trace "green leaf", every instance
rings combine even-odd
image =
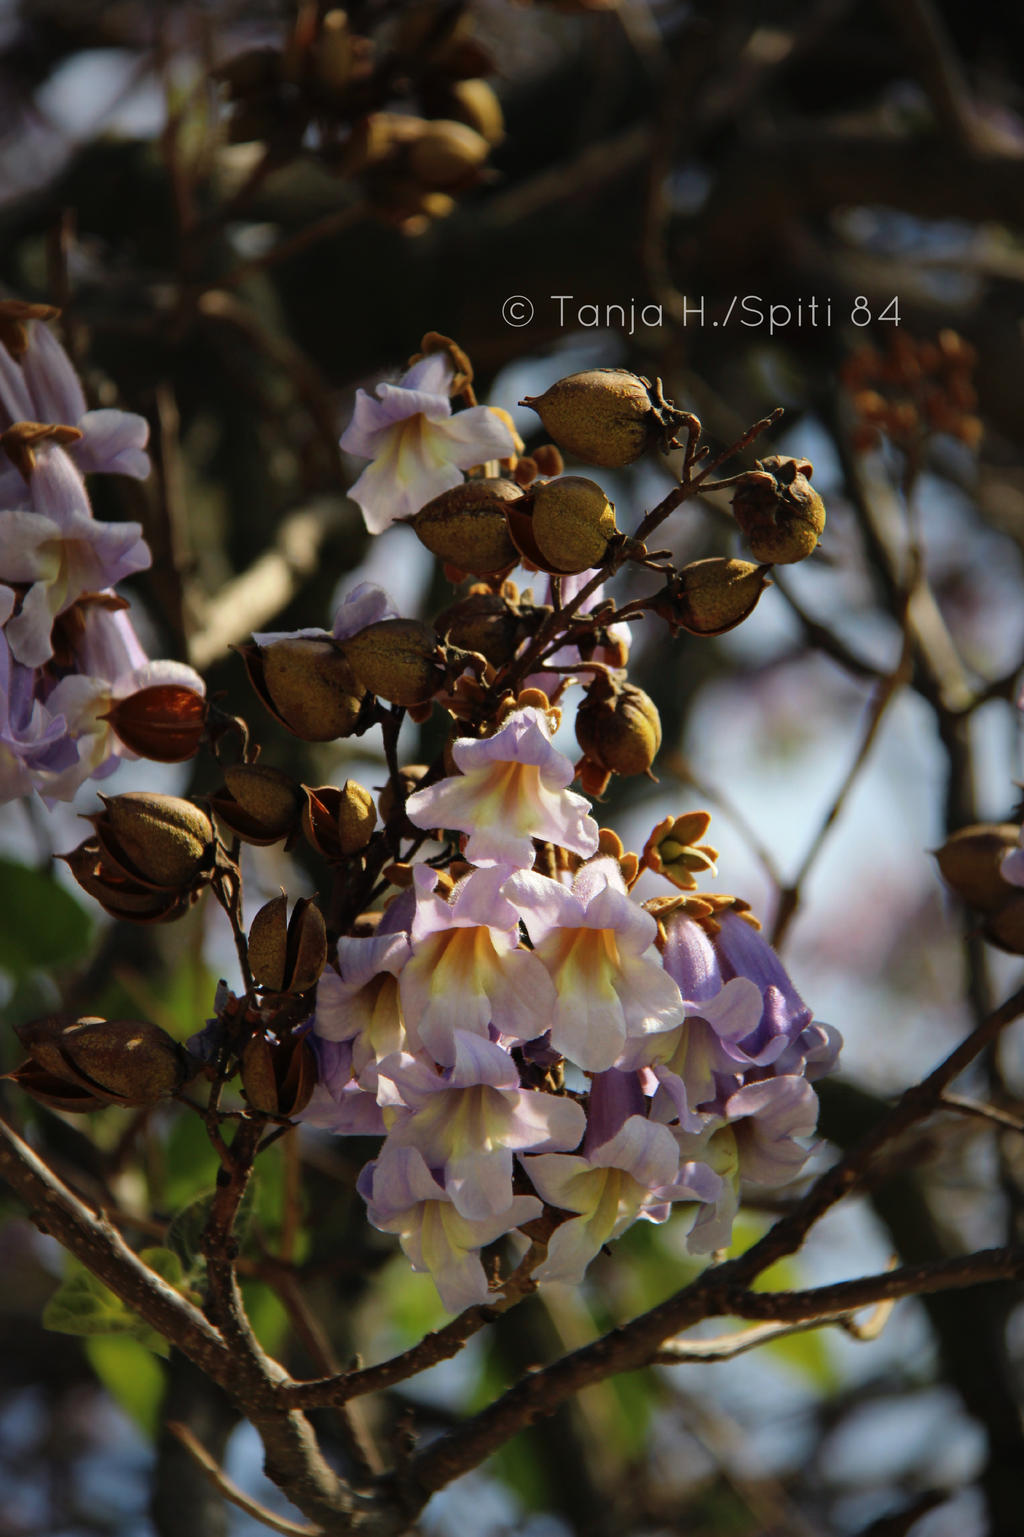
[[[72,895],[49,874],[6,859],[0,859],[0,968],[18,980],[32,971],[61,967],[82,956],[90,946],[93,925],[89,916]]]
[[[164,1147],[165,1187],[161,1193],[163,1210],[176,1211],[212,1189],[221,1162],[198,1113],[189,1112],[179,1115],[174,1121]]]
[[[67,1256],[67,1275],[45,1305],[42,1316],[43,1327],[52,1331],[82,1336],[121,1335],[132,1337],[151,1351],[165,1356],[170,1352],[167,1341],[126,1305],[96,1277],[72,1257]],[[163,1255],[166,1251],[146,1251]],[[160,1261],[166,1269],[167,1259]]]
[[[155,1440],[159,1428],[161,1409],[165,1388],[163,1368],[149,1349],[130,1335],[107,1335],[88,1338],[84,1348],[93,1370],[105,1389],[126,1414],[136,1423],[148,1438]]]
[[[277,1294],[264,1282],[248,1280],[241,1287],[245,1309],[257,1339],[265,1351],[272,1356],[281,1354],[290,1326],[289,1316]]]
[[[168,1229],[167,1239],[170,1250],[180,1262],[186,1274],[192,1273],[202,1263],[201,1240],[215,1196],[215,1191],[207,1191],[192,1201],[175,1215]],[[253,1181],[251,1179],[239,1204],[233,1233],[241,1246],[244,1241],[254,1213],[255,1197]]]

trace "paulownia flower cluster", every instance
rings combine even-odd
[[[381,1139],[357,1183],[373,1225],[397,1236],[414,1267],[430,1272],[449,1311],[484,1302],[500,1278],[483,1251],[513,1232],[536,1244],[535,1281],[578,1281],[600,1249],[638,1219],[661,1222],[680,1209],[695,1253],[727,1246],[743,1183],[780,1185],[803,1168],[817,1116],[813,1080],[835,1063],[839,1036],[814,1020],[742,899],[696,891],[715,860],[703,811],[666,818],[637,856],[594,819],[595,802],[614,775],[650,774],[662,737],[656,705],[628,676],[630,624],[648,615],[674,633],[714,634],[743,621],[764,589],[771,563],[806,558],[825,523],[808,460],[771,457],[730,480],[713,482],[699,423],[639,376],[611,369],[570,376],[531,402],[553,439],[528,456],[509,418],[475,400],[470,360],[451,340],[431,332],[399,382],[360,392],[341,447],[370,461],[351,489],[370,531],[396,542],[417,537],[440,558],[457,591],[433,624],[400,614],[382,589],[362,583],[339,604],[331,628],[258,634],[241,650],[256,694],[295,737],[320,743],[380,730],[390,776],[378,798],[360,784],[309,786],[263,760],[248,728],[235,762],[200,708],[162,754],[157,726],[183,720],[178,699],[141,692],[154,682],[202,692],[189,670],[140,663],[85,677],[93,652],[68,647],[66,635],[130,634],[112,585],[149,558],[134,524],[106,528],[90,518],[81,469],[145,472],[145,423],[119,412],[87,413],[69,362],[38,313],[12,314],[25,344],[4,356],[6,491],[32,504],[9,512],[11,593],[5,639],[21,692],[34,688],[9,789],[63,793],[132,745],[153,756],[186,756],[206,741],[223,763],[224,788],[200,801],[130,792],[108,799],[89,839],[66,857],[79,882],[118,919],[171,922],[211,887],[235,929],[245,987],[219,992],[216,1015],[191,1041],[189,1075],[210,1078],[217,1096],[236,1073],[251,1117],[304,1120],[335,1133]],[[704,560],[678,571],[647,537],[696,490],[735,484],[735,517],[760,561]],[[325,863],[327,901],[273,899],[244,931],[238,843],[292,842],[303,836]],[[564,471],[563,454],[619,469],[655,449],[682,451],[680,485],[628,534],[598,481]],[[447,748],[433,765],[400,763],[397,738],[404,716],[420,722],[437,710],[450,720]],[[50,1103],[73,1107],[84,1086],[54,1090],[66,1058],[51,1048],[19,1078],[30,1093],[45,1070]],[[652,575],[650,594],[618,605],[608,584],[627,562]],[[74,686],[89,698],[89,716],[57,712]],[[662,879],[663,893],[641,901],[634,890],[644,870]],[[515,568],[536,572],[541,598],[512,583]],[[574,704],[578,763],[560,749]],[[85,1105],[120,1100],[89,1078]],[[109,701],[127,694],[148,708],[110,714]],[[77,1042],[82,1030],[63,1022],[55,1038]]]

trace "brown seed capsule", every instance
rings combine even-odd
[[[209,705],[203,695],[181,685],[167,684],[148,687],[116,702],[103,718],[108,721],[119,738],[130,750],[147,759],[159,762],[182,762],[194,756],[202,742]]]
[[[411,174],[428,188],[443,190],[457,185],[472,175],[486,161],[491,147],[483,136],[465,123],[449,120],[434,120],[429,123],[409,151],[408,163]]]
[[[241,1075],[243,1094],[252,1109],[265,1114],[287,1117],[297,1114],[308,1104],[317,1080],[315,1053],[306,1036],[287,1035],[280,1039],[259,1034],[250,1038],[243,1049],[241,1061]]]
[[[377,813],[372,796],[366,788],[354,781],[346,780],[341,789],[337,819],[339,846],[343,855],[351,855],[365,848],[369,841],[377,824]]]
[[[518,562],[518,552],[509,535],[505,504],[521,499],[522,493],[513,482],[498,477],[468,481],[444,492],[429,502],[409,520],[420,541],[438,558],[463,571],[484,577],[507,570]]]
[[[599,565],[606,555],[609,541],[617,532],[614,507],[596,482],[581,476],[563,476],[533,488],[533,535],[538,547],[553,571],[563,574],[575,574]]]
[[[287,898],[283,894],[265,904],[253,919],[248,938],[248,957],[253,976],[258,985],[272,992],[302,993],[314,986],[326,962],[327,949],[326,930],[322,914],[312,899],[302,898],[296,902],[290,921],[286,923]]]
[[[79,885],[113,917],[140,924],[174,921],[185,913],[199,895],[195,887],[183,892],[159,889],[128,879],[121,870],[106,862],[98,840],[89,839],[69,854],[57,856],[66,862]]]
[[[535,409],[548,433],[562,449],[591,464],[614,469],[636,461],[652,443],[657,424],[647,380],[622,369],[594,369],[571,375],[556,382],[539,397],[526,397],[521,403]]]
[[[105,810],[91,818],[104,859],[129,879],[162,890],[180,892],[209,872],[215,831],[208,815],[192,802],[177,797],[147,792],[128,792],[111,798],[102,797]]]
[[[425,624],[412,619],[396,618],[379,621],[366,627],[342,643],[345,658],[361,685],[370,692],[396,705],[410,707],[427,703],[440,688],[444,679],[443,657],[432,629]]]
[[[295,636],[260,647],[254,644],[238,648],[244,659],[253,685],[272,714],[296,736],[307,741],[329,741],[349,735],[356,724],[364,692],[337,644],[329,639]]]
[[[436,617],[435,630],[443,642],[482,655],[496,667],[512,659],[519,643],[529,631],[529,613],[524,614],[498,593],[487,591],[473,591]]]
[[[809,460],[773,455],[758,462],[758,469],[741,476],[732,500],[733,513],[752,553],[760,563],[789,564],[805,559],[814,552],[825,525],[825,509],[821,498],[808,482],[813,468]]]
[[[628,776],[649,772],[661,744],[661,724],[657,707],[644,691],[630,684],[614,684],[602,674],[589,689],[577,713],[575,728],[576,738],[589,762],[605,772]]]
[[[428,766],[424,764],[408,764],[399,766],[399,774],[406,797],[414,792],[428,771]],[[380,792],[378,799],[381,819],[387,825],[397,810],[396,798],[390,778]]]
[[[765,587],[770,585],[766,567],[739,560],[714,557],[687,564],[650,602],[651,609],[668,622],[673,634],[682,629],[696,635],[711,636],[724,633],[742,623],[753,611]]]
[[[983,937],[999,948],[1011,954],[1024,954],[1024,890],[1006,887],[1012,893],[1004,904],[986,918],[982,928]]]
[[[488,82],[477,77],[454,82],[450,89],[450,116],[466,124],[474,130],[493,148],[505,138],[503,113],[498,97]]]
[[[995,912],[1014,896],[1015,888],[1001,877],[1000,868],[1004,856],[1018,844],[1019,828],[1012,823],[971,825],[955,831],[935,853],[940,872],[947,885],[967,904],[984,912]]]
[[[147,1022],[56,1015],[37,1020],[16,1029],[21,1041],[35,1063],[46,1072],[110,1103],[126,1105],[149,1105],[176,1093],[186,1079],[186,1058],[180,1046],[161,1028]]]
[[[301,790],[294,780],[280,770],[259,764],[237,764],[225,768],[226,791],[209,799],[209,806],[230,830],[248,844],[267,846],[297,834],[302,806]]]

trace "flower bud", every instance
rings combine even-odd
[[[770,584],[765,567],[738,560],[714,557],[690,563],[679,570],[676,575],[650,602],[649,607],[667,622],[674,635],[680,628],[696,635],[711,636],[724,633],[742,623],[753,611],[765,587]]]
[[[618,469],[640,458],[653,441],[658,423],[646,379],[621,369],[596,369],[573,374],[558,381],[539,397],[528,397],[519,403],[535,409],[548,433],[562,449],[588,463]]]
[[[251,1037],[243,1049],[241,1060],[242,1090],[252,1110],[285,1118],[298,1114],[308,1104],[317,1081],[317,1068],[315,1052],[306,1037],[289,1035],[279,1040],[259,1033]]]
[[[696,875],[716,874],[717,850],[699,841],[707,832],[711,818],[707,812],[698,811],[675,818],[667,817],[654,828],[643,850],[642,863],[654,872],[663,875],[681,890],[693,890],[698,885]]]
[[[187,1077],[185,1055],[180,1046],[160,1027],[146,1022],[56,1015],[44,1018],[16,1028],[19,1037],[32,1062],[55,1079],[83,1090],[99,1102],[126,1105],[151,1105],[178,1092]],[[33,1093],[30,1074],[22,1084]]]
[[[203,738],[208,708],[208,701],[195,690],[178,684],[163,684],[142,689],[116,702],[103,718],[108,721],[122,743],[139,756],[156,762],[182,762],[194,756]]]
[[[1024,891],[1012,887],[1007,883],[1008,898],[1000,907],[986,917],[982,930],[984,937],[991,943],[1011,954],[1024,955]]]
[[[209,806],[230,831],[247,843],[265,846],[296,836],[300,823],[302,793],[296,782],[280,770],[259,764],[237,764],[225,768],[225,791],[209,799]]]
[[[787,564],[805,559],[814,552],[825,525],[825,509],[821,498],[808,482],[813,469],[809,460],[780,456],[772,456],[758,462],[758,469],[740,476],[732,501],[733,513],[755,559],[762,563]]]
[[[296,902],[290,922],[286,922],[287,899],[283,894],[265,904],[254,917],[248,937],[248,957],[254,979],[260,987],[272,992],[303,993],[314,987],[326,962],[327,951],[326,930],[322,914],[312,899],[303,897]]]
[[[429,502],[409,520],[420,541],[438,558],[458,569],[481,577],[508,570],[518,562],[518,553],[509,534],[505,503],[521,499],[522,494],[514,483],[506,479],[490,478],[468,481],[444,492]]]
[[[253,644],[238,648],[244,659],[254,687],[271,713],[293,734],[305,741],[329,741],[350,735],[357,721],[364,691],[335,641],[313,637],[292,636],[263,646]]]
[[[182,892],[207,875],[212,861],[214,830],[209,816],[192,802],[178,797],[147,792],[128,792],[111,798],[103,797],[104,811],[90,818],[105,861],[130,880],[163,891]]]
[[[483,136],[465,123],[440,119],[431,121],[410,148],[408,159],[409,168],[414,177],[429,188],[443,190],[456,186],[474,174],[486,160],[491,147]]]
[[[345,659],[363,687],[377,696],[399,706],[412,707],[427,703],[444,683],[443,657],[433,632],[426,624],[413,619],[396,618],[377,621],[342,642]]]
[[[560,574],[575,574],[598,566],[606,555],[609,541],[617,532],[614,508],[599,485],[586,477],[563,476],[542,484],[533,490],[533,536],[548,568]]]
[[[607,774],[612,772],[625,776],[648,773],[661,744],[661,724],[657,707],[644,691],[629,683],[614,683],[604,675],[599,675],[577,711],[575,730],[577,740],[589,762]]]
[[[1015,888],[1001,877],[1000,868],[1005,854],[1018,845],[1019,829],[1013,823],[971,825],[954,832],[935,853],[940,872],[947,885],[967,904],[985,913],[994,913],[1012,898]]]

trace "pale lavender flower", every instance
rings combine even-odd
[[[44,788],[77,762],[77,750],[69,735],[64,717],[51,710],[35,696],[36,673],[13,659],[2,629],[0,632],[0,804]],[[0,615],[13,604],[13,592],[0,586]]]
[[[416,906],[411,926],[412,953],[397,981],[412,1049],[423,1045],[437,1062],[449,1066],[455,1061],[455,1027],[487,1038],[491,1029],[518,1043],[539,1036],[548,1027],[555,1001],[555,990],[541,960],[519,944],[517,910],[499,891],[507,872],[502,869],[476,869],[457,883],[447,901],[434,892],[437,873],[422,864],[414,871]]]
[[[144,417],[116,409],[88,410],[78,377],[63,347],[46,325],[33,321],[29,326],[29,344],[19,365],[0,344],[0,430],[20,421],[77,427],[83,437],[67,449],[81,473],[119,473],[142,479],[148,475],[151,463],[145,450],[149,426]],[[25,489],[18,469],[9,464],[0,467],[0,506],[16,505]]]
[[[18,613],[6,622],[6,635],[14,656],[26,665],[38,666],[52,655],[51,635],[54,619],[85,593],[96,593],[151,565],[151,555],[138,523],[105,524],[94,520],[84,483],[62,449],[45,444],[39,451],[32,479],[34,510],[14,509],[0,510],[0,546],[3,577],[9,582],[28,585]]]
[[[373,1093],[367,1091],[357,1081],[354,1075],[352,1042],[329,1040],[311,1033],[309,1038],[317,1058],[318,1080],[309,1103],[297,1118],[307,1123],[339,1135],[382,1136],[386,1130],[383,1113]]]
[[[380,1078],[390,1078],[406,1111],[385,1109],[385,1122],[389,1124],[388,1146],[417,1148],[431,1168],[444,1171],[444,1187],[457,1210],[469,1219],[484,1219],[507,1209],[512,1199],[513,1152],[564,1150],[578,1145],[586,1125],[583,1109],[572,1099],[521,1088],[517,1066],[502,1047],[462,1030],[454,1030],[454,1065],[442,1075],[424,1061],[403,1053],[379,1065]]]
[[[461,1214],[416,1147],[385,1146],[379,1158],[364,1168],[357,1186],[367,1202],[369,1221],[380,1230],[398,1234],[403,1249],[416,1271],[430,1271],[445,1309],[453,1313],[488,1300],[489,1286],[478,1251],[504,1234],[542,1215],[542,1203],[533,1196],[516,1196],[504,1211],[473,1220]]]
[[[402,932],[362,938],[342,937],[338,942],[338,970],[328,966],[319,978],[312,1031],[326,1041],[350,1043],[352,1074],[362,1088],[377,1095],[377,1061],[406,1049],[408,1041],[396,978],[411,955],[408,936]]]
[[[598,829],[587,800],[567,789],[575,774],[570,761],[552,746],[552,727],[544,711],[532,707],[513,712],[496,734],[480,740],[458,739],[451,754],[462,773],[415,792],[406,802],[407,815],[421,828],[452,828],[469,834],[464,857],[475,865],[525,869],[534,863],[533,839],[547,840],[586,858],[598,849]]]
[[[682,1157],[695,1157],[709,1164],[723,1179],[718,1196],[701,1211],[688,1240],[692,1252],[711,1252],[728,1245],[744,1179],[758,1185],[773,1186],[788,1184],[803,1166],[811,1150],[796,1139],[812,1136],[817,1122],[818,1102],[815,1092],[803,1077],[786,1075],[765,1078],[740,1088],[725,1101],[723,1112],[697,1136],[675,1130]]]
[[[720,1178],[703,1162],[692,1161],[680,1166],[680,1149],[669,1129],[633,1114],[612,1138],[583,1155],[543,1154],[522,1160],[533,1185],[547,1204],[577,1214],[557,1229],[549,1242],[547,1258],[534,1274],[539,1281],[579,1282],[598,1251],[639,1218],[663,1222],[673,1201],[712,1202],[719,1194]]]
[[[580,867],[570,890],[559,882],[533,872],[516,872],[503,888],[518,909],[539,958],[547,965],[559,997],[551,1020],[551,1044],[587,1072],[600,1072],[614,1065],[631,1039],[667,1030],[682,1019],[682,1002],[679,989],[662,965],[656,946],[656,920],[628,895],[616,860],[601,858]]]
[[[397,385],[381,383],[373,394],[358,390],[352,420],[339,442],[345,451],[372,461],[347,493],[359,505],[370,533],[381,533],[397,519],[413,515],[437,494],[463,483],[463,471],[492,459],[512,458],[517,450],[511,431],[487,406],[477,406],[452,414],[449,390],[455,370],[445,353],[431,353],[409,368]]]

